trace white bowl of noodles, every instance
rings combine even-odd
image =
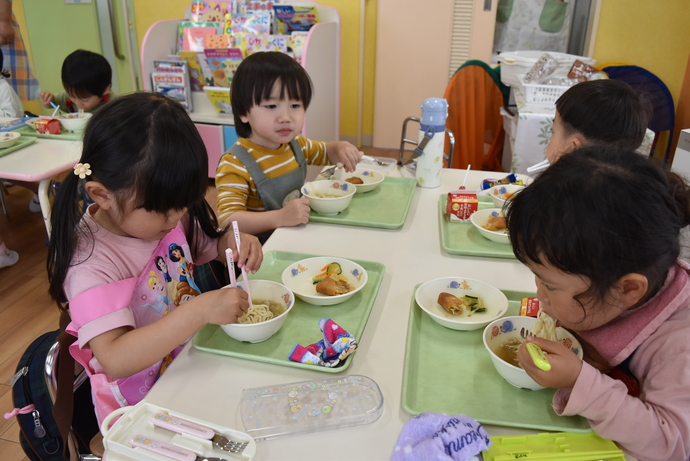
[[[252,306],[235,324],[220,325],[224,332],[236,340],[254,343],[262,342],[268,339],[280,330],[294,304],[294,296],[291,290],[279,283],[267,280],[249,280],[249,286],[252,297]],[[237,287],[244,290],[244,282],[237,281]],[[241,322],[253,322],[251,323],[239,323]]]
[[[523,316],[511,316],[498,319],[487,325],[483,333],[483,343],[490,355],[493,364],[498,373],[509,383],[515,387],[536,390],[544,389],[544,387],[536,383],[516,362],[515,351],[527,335],[534,336],[533,330],[538,318]],[[577,339],[569,332],[561,327],[553,327],[553,332],[560,343],[567,347],[582,360],[583,354],[582,347]]]
[[[302,194],[308,198],[312,210],[321,215],[334,216],[346,209],[349,205],[357,189],[355,185],[345,181],[333,180],[319,180],[305,183],[301,189]]]

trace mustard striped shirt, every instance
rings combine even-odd
[[[239,159],[233,155],[226,152],[221,158],[217,168],[215,181],[218,194],[217,202],[218,218],[220,223],[236,211],[265,211],[264,205],[259,197],[254,180]],[[270,150],[255,144],[244,138],[240,138],[236,143],[243,147],[255,160],[267,178],[274,178],[297,169],[298,165],[293,152],[289,144],[285,144],[274,150]],[[312,141],[299,134],[296,139],[304,154],[307,164],[314,165],[326,165],[328,161],[326,154],[326,142]]]

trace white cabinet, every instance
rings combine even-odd
[[[339,140],[340,86],[340,20],[338,12],[334,8],[322,6],[314,2],[290,2],[294,6],[316,5],[320,21],[310,29],[303,53],[303,65],[312,79],[314,90],[312,101],[307,111],[302,134],[311,139],[322,141]],[[193,111],[189,115],[198,127],[208,151],[209,159],[209,177],[214,177],[216,165],[223,153],[237,138],[234,128],[233,116],[217,113],[204,92],[193,92]],[[151,91],[151,74],[154,60],[164,60],[176,50],[178,20],[164,20],[155,23],[149,28],[143,40],[140,56],[144,90]]]

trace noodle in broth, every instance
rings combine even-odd
[[[280,315],[285,312],[286,308],[281,304],[269,300],[253,299],[250,308],[245,311],[242,316],[238,317],[237,324],[251,324],[263,322],[279,316]]]
[[[556,333],[556,323],[554,319],[540,309],[537,316],[537,320],[530,335],[552,341],[558,341]],[[520,337],[514,337],[503,341],[495,352],[501,359],[512,365],[522,368],[518,356],[518,349],[525,340]]]

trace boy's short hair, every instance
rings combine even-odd
[[[106,59],[100,54],[85,50],[79,49],[68,55],[63,62],[61,74],[62,82],[64,88],[69,95],[79,98],[87,98],[93,96],[102,97],[112,82],[112,70],[110,65]]]
[[[626,83],[618,80],[604,79],[583,82],[575,85],[562,94],[556,102],[556,109],[566,133],[571,135],[579,133],[586,137],[588,143],[615,146],[623,149],[634,150],[641,145],[651,117],[652,106],[645,96],[635,91]]]
[[[311,100],[312,94],[312,82],[306,70],[293,58],[281,52],[257,52],[244,59],[238,67],[232,81],[231,90],[231,102],[236,132],[240,137],[247,138],[252,134],[251,126],[239,118],[248,114],[252,107],[269,98],[276,80],[281,82],[281,98],[285,96],[286,91],[289,98],[301,101],[306,111]]]

